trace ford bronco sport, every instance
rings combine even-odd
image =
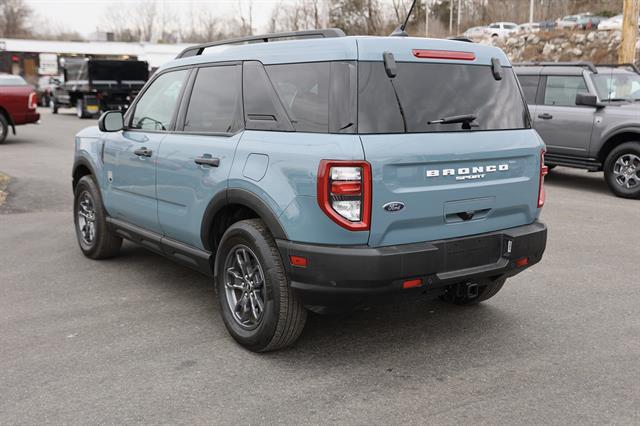
[[[546,227],[537,220],[544,201],[544,144],[530,124],[528,110],[510,63],[500,49],[465,42],[405,37],[347,37],[338,29],[260,36],[199,45],[185,50],[178,58],[162,67],[145,87],[125,115],[118,111],[104,112],[97,125],[77,134],[73,178],[76,235],[81,249],[88,258],[99,259],[115,255],[125,238],[213,277],[224,323],[233,338],[253,351],[273,350],[293,343],[302,332],[308,309],[319,312],[362,304],[400,294],[416,297],[423,293],[456,304],[475,304],[496,295],[507,279],[540,261],[546,245]]]
[[[594,65],[589,62],[568,63],[529,63],[515,68],[534,119],[534,127],[547,144],[546,163],[551,167],[558,165],[585,169],[591,171],[604,171],[605,182],[616,196],[631,198],[640,198],[640,72],[635,65]]]

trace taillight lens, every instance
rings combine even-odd
[[[365,161],[355,161],[321,160],[318,172],[318,186],[317,193],[319,206],[334,222],[347,229],[355,231],[368,230],[370,226],[371,204],[371,165]]]
[[[31,92],[29,95],[28,100],[28,108],[31,109],[36,109],[37,105],[37,97],[35,92]]]
[[[549,170],[548,166],[545,165],[545,152],[543,149],[540,156],[540,168],[539,185],[538,202],[537,207],[540,208],[544,206],[546,196],[545,192],[544,183],[544,177],[548,174]]]

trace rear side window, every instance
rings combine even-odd
[[[156,78],[142,95],[135,108],[131,122],[131,128],[138,129],[164,131],[170,129],[177,107],[177,102],[184,86],[188,70],[178,70],[163,74]]]
[[[185,118],[184,131],[191,132],[226,133],[233,133],[242,128],[241,69],[239,65],[225,66],[207,67],[199,68],[196,77]]]
[[[569,106],[575,106],[576,95],[579,93],[583,93],[588,92],[586,84],[582,76],[547,76],[544,105]]]
[[[490,66],[433,63],[397,63],[397,76],[393,79],[388,78],[382,62],[360,62],[359,66],[358,133],[408,133],[469,130],[462,123],[438,124],[429,122],[460,115],[475,115],[476,119],[471,124],[471,131],[482,130],[519,129],[530,127],[528,112],[512,69],[503,66],[503,79],[495,80]]]
[[[536,98],[540,77],[533,75],[524,75],[518,77],[518,81],[519,80],[524,93],[525,99],[528,104],[536,104]]]
[[[274,65],[265,67],[270,78],[281,100],[296,131],[307,132],[328,132],[329,112],[329,99],[330,65],[329,61],[320,63],[309,63]]]
[[[278,97],[261,63],[256,61],[246,61],[243,66],[243,82],[246,129],[253,130],[292,131],[294,130]]]

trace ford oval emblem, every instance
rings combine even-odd
[[[390,212],[396,212],[402,210],[405,206],[405,204],[401,202],[391,202],[387,203],[382,206],[385,211]]]

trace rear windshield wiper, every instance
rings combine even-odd
[[[463,129],[467,129],[467,130],[471,128],[471,123],[477,119],[476,115],[470,114],[465,114],[463,115],[459,115],[446,117],[439,119],[426,122],[428,125],[437,124],[446,124],[463,123]]]

